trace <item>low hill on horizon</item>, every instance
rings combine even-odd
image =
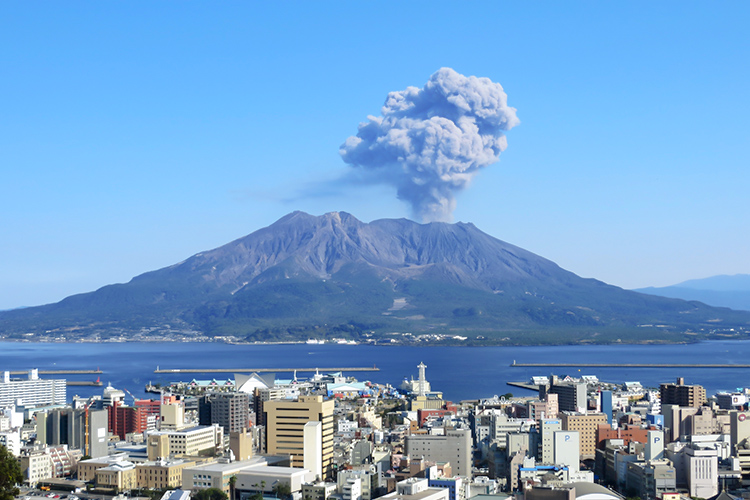
[[[700,279],[695,279],[665,287],[651,287],[636,289],[634,291],[658,296],[698,301],[717,307],[726,307],[737,310],[750,311],[750,274],[736,274],[734,275],[718,275]]]
[[[55,304],[0,312],[0,334],[8,338],[47,339],[150,339],[166,336],[196,338],[221,336],[250,341],[283,341],[333,337],[384,342],[423,342],[431,340],[466,343],[521,344],[584,342],[683,342],[719,335],[743,338],[750,323],[750,313],[711,307],[704,304],[642,294],[578,276],[537,255],[483,233],[472,224],[418,223],[404,219],[384,219],[365,224],[346,212],[333,212],[318,217],[295,211],[271,225],[215,249],[202,252],[172,266],[139,275],[127,283],[106,286],[93,292],[71,296]]]

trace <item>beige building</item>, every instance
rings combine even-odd
[[[182,483],[182,470],[187,467],[191,467],[195,465],[194,461],[178,460],[169,461],[165,460],[151,461],[136,465],[137,477],[137,486],[140,488],[167,489],[172,489],[181,487]]]
[[[102,468],[104,468],[119,462],[127,462],[127,455],[121,452],[120,454],[89,459],[78,462],[78,479],[86,482],[95,480],[97,471]]]
[[[304,467],[304,426],[309,422],[322,422],[322,453],[321,458],[323,475],[321,479],[331,477],[333,472],[332,464],[333,454],[333,441],[334,427],[333,420],[334,400],[324,401],[322,396],[302,396],[296,401],[281,400],[277,401],[269,401],[264,403],[264,419],[266,423],[266,453],[273,455],[290,455],[292,467]]]
[[[136,467],[132,462],[120,461],[105,467],[99,468],[96,472],[96,486],[103,488],[111,488],[120,491],[130,490],[137,488],[137,478]]]
[[[41,480],[54,477],[52,462],[51,457],[43,450],[35,450],[26,455],[23,455],[19,458],[21,470],[24,477],[24,481],[29,484],[34,485]]]
[[[217,425],[199,426],[181,430],[160,431],[147,434],[147,451],[149,460],[155,460],[173,457],[208,455],[215,455],[223,451],[223,428]]]
[[[607,425],[607,417],[602,413],[585,413],[562,412],[561,416],[562,424],[562,429],[568,431],[578,431],[580,440],[580,459],[586,459],[595,458],[598,426],[603,424]]]

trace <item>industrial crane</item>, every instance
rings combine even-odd
[[[89,410],[90,408],[96,400],[92,399],[86,404],[84,409],[85,417],[84,428],[85,426],[85,431],[84,448],[86,456],[90,456],[90,437]]]

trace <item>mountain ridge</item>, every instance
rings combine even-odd
[[[700,303],[644,295],[573,274],[549,260],[487,234],[469,223],[418,223],[405,219],[380,219],[365,224],[346,212],[330,212],[318,217],[297,210],[269,225],[214,249],[200,252],[178,263],[133,277],[128,283],[105,286],[96,291],[67,297],[58,303],[0,313],[0,334],[10,338],[58,336],[67,340],[86,338],[141,338],[167,331],[198,337],[228,336],[249,341],[298,340],[305,337],[341,335],[359,340],[403,340],[403,336],[436,335],[446,339],[464,336],[478,342],[535,343],[539,342],[688,341],[720,331],[744,331],[750,324],[750,313],[713,308]]]

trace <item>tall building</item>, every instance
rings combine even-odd
[[[322,396],[300,396],[297,401],[275,400],[264,402],[263,407],[266,426],[266,453],[273,455],[291,455],[291,467],[304,467],[304,433],[305,425],[309,422],[319,422],[323,425],[321,431],[322,439],[322,451],[321,455],[323,478],[333,477],[333,437],[334,431],[333,418],[334,400],[324,401]]]
[[[558,394],[558,405],[559,411],[580,412],[586,411],[587,403],[587,385],[584,383],[574,383],[570,382],[559,384],[553,383],[548,390],[549,394]]]
[[[9,371],[5,371],[0,382],[0,408],[9,407],[15,405],[19,399],[24,406],[40,406],[65,404],[67,395],[66,388],[67,388],[65,379],[38,379],[38,369],[34,369],[29,371],[28,379],[24,380],[18,379],[11,379]]]
[[[687,407],[699,408],[705,403],[706,399],[705,389],[699,385],[684,385],[684,378],[679,377],[675,384],[660,384],[660,397],[662,405],[669,404]]]
[[[242,392],[237,392],[233,393],[218,393],[212,394],[209,400],[211,419],[211,424],[218,424],[224,428],[224,433],[239,432],[248,428],[249,418],[249,394]]]
[[[66,444],[71,448],[76,448],[82,450],[83,454],[95,458],[108,455],[107,444],[108,415],[106,410],[89,410],[66,408],[52,410],[47,413],[37,413],[37,441],[49,445],[59,445]],[[86,417],[88,413],[88,422]]]
[[[607,423],[611,425],[613,417],[613,398],[612,391],[605,390],[600,392],[600,407],[601,411],[607,418]]]
[[[145,407],[136,407],[124,406],[118,399],[110,406],[105,406],[108,413],[108,429],[113,435],[117,435],[121,439],[126,439],[127,434],[134,433],[144,433],[148,428],[148,416]]]
[[[540,438],[540,448],[538,456],[542,464],[549,465],[554,465],[554,432],[562,430],[562,425],[560,420],[554,419],[545,419],[540,422],[539,430]]]

